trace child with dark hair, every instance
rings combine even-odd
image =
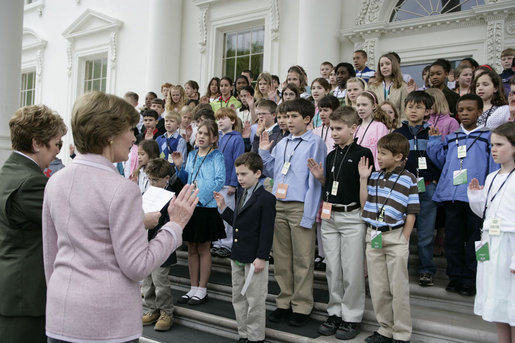
[[[332,95],[338,98],[341,104],[343,104],[345,100],[346,92],[346,84],[348,79],[356,76],[356,72],[354,68],[350,63],[344,62],[339,62],[335,67],[335,73],[336,77],[337,87],[332,93]]]
[[[263,166],[262,160],[257,153],[249,152],[241,155],[234,162],[239,183],[241,187],[237,194],[236,201],[237,206],[233,210],[226,205],[222,194],[215,192],[214,196],[223,219],[234,228],[234,241],[231,256],[232,284],[232,301],[238,326],[239,342],[264,342],[265,337],[266,311],[265,304],[268,291],[268,261],[273,239],[273,227],[275,219],[275,198],[260,185],[259,180],[262,174]],[[241,294],[243,286],[252,267],[255,272],[245,294]]]
[[[419,192],[420,212],[416,223],[418,252],[420,263],[418,267],[419,279],[419,285],[424,287],[433,286],[433,277],[436,272],[436,267],[433,261],[433,254],[434,234],[437,211],[437,205],[432,199],[436,189],[436,184],[440,175],[440,171],[426,155],[426,151],[429,137],[430,124],[423,119],[430,114],[433,104],[433,98],[424,91],[414,91],[409,93],[405,101],[405,113],[408,120],[403,122],[402,127],[398,128],[394,132],[401,134],[409,140],[410,147],[405,168],[416,177]]]
[[[483,112],[479,118],[477,124],[480,126],[484,126],[492,130],[501,125],[507,122],[510,116],[509,110],[504,92],[502,88],[502,81],[499,75],[493,71],[489,70],[482,70],[477,72],[472,84],[471,92],[480,96],[483,102]]]
[[[306,161],[311,157],[323,166],[325,162],[326,148],[322,140],[306,128],[314,115],[314,105],[305,99],[298,99],[285,103],[288,120],[290,135],[282,140],[270,151],[272,144],[266,131],[262,135],[259,148],[259,154],[263,158],[265,175],[274,179],[273,192],[277,199],[277,211],[274,234],[274,243],[275,277],[280,287],[280,293],[276,299],[277,309],[268,317],[272,321],[278,322],[288,318],[291,326],[302,326],[306,324],[314,305],[312,289],[313,285],[313,264],[315,248],[315,234],[314,225],[320,199],[321,185],[309,171]]]
[[[149,181],[148,176],[145,172],[145,168],[149,160],[159,158],[159,147],[155,140],[142,140],[138,145],[138,169],[134,173],[131,179],[137,183],[139,187],[142,194],[148,189],[149,185]]]
[[[154,330],[159,331],[165,331],[169,330],[173,323],[173,300],[169,275],[171,265],[175,264],[177,260],[175,250],[163,264],[143,280],[142,290],[143,296],[143,303],[147,311],[142,318],[143,326],[155,324]],[[148,161],[145,171],[148,176],[151,186],[156,187],[163,188],[178,194],[182,189],[184,185],[177,177],[173,167],[165,160],[159,158]],[[168,211],[169,202],[160,210],[161,214],[158,225],[152,229],[148,229],[148,241],[153,240],[163,225],[170,221]]]
[[[159,115],[155,110],[146,110],[142,112],[143,120],[143,125],[144,129],[136,138],[136,144],[144,140],[154,140],[158,138],[161,134],[157,128],[158,121]]]
[[[478,240],[480,236],[481,219],[471,211],[467,194],[467,184],[474,178],[478,179],[480,183],[484,183],[486,176],[492,171],[498,169],[498,165],[495,164],[490,153],[490,131],[486,128],[477,125],[477,120],[483,111],[483,102],[477,94],[466,94],[458,100],[457,109],[461,124],[460,130],[450,134],[442,141],[439,132],[433,128],[429,132],[430,136],[427,148],[427,156],[442,172],[432,200],[445,206],[445,238],[444,242],[447,261],[447,274],[450,280],[446,288],[447,291],[459,293],[466,296],[473,296],[476,292],[476,269],[477,265],[474,253],[474,242]]]
[[[370,292],[375,315],[380,327],[375,333],[364,340],[368,343],[393,342],[409,342],[412,330],[409,297],[409,285],[407,265],[409,254],[409,240],[419,208],[418,190],[415,176],[404,168],[404,163],[409,153],[410,144],[404,136],[398,133],[391,133],[378,140],[378,159],[381,170],[372,172],[372,167],[366,157],[362,157],[358,166],[360,178],[360,198],[362,210],[362,217],[367,226],[366,241],[366,255]]]
[[[210,104],[215,113],[218,109],[227,107],[235,110],[241,106],[241,102],[236,99],[232,94],[233,82],[231,78],[227,76],[220,79],[220,95],[217,99],[213,100]]]
[[[456,105],[459,95],[451,90],[447,86],[447,78],[449,74],[451,67],[450,62],[444,59],[438,59],[432,63],[429,72],[429,76],[430,82],[432,87],[440,89],[443,92],[448,104],[450,110],[453,115],[456,116]]]

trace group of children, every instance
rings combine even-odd
[[[493,74],[481,70],[477,76],[477,94],[466,94],[456,99],[456,116],[452,114],[445,87],[407,92],[395,54],[386,54],[379,59],[378,72],[370,81],[355,77],[357,71],[370,76],[370,72],[341,63],[334,68],[338,86],[331,96],[331,84],[324,77],[313,80],[309,99],[304,71],[297,66],[290,67],[279,106],[268,75],[259,75],[256,90],[244,84],[239,89],[241,103],[234,95],[230,77],[210,81],[211,103],[165,112],[165,103],[159,99],[150,100],[150,108],[142,112],[143,123],[136,154],[131,150],[129,162],[137,155],[138,164],[127,176],[138,183],[143,194],[150,185],[179,191],[183,184],[195,184],[199,191],[199,204],[182,235],[188,246],[188,261],[191,289],[176,302],[197,305],[208,300],[207,288],[213,256],[231,257],[233,301],[241,342],[259,342],[265,339],[265,302],[268,291],[268,270],[270,254],[274,259],[274,276],[280,288],[275,309],[267,318],[272,322],[286,321],[291,326],[305,326],[314,307],[313,286],[316,252],[324,258],[329,293],[328,318],[318,328],[319,333],[347,340],[359,334],[365,306],[365,286],[367,274],[374,311],[380,327],[365,342],[409,342],[412,330],[409,302],[408,257],[410,236],[415,227],[420,263],[418,269],[420,286],[432,286],[436,269],[433,259],[434,234],[439,210],[445,213],[445,249],[449,282],[445,290],[470,296],[475,295],[477,282],[476,312],[489,321],[498,321],[499,337],[513,328],[515,315],[511,298],[515,285],[509,271],[514,272],[512,230],[505,205],[515,185],[510,177],[513,169],[514,127],[499,110],[503,99]],[[173,319],[173,305],[167,277],[170,265],[169,260],[143,282],[144,302],[148,310],[143,317],[143,325],[155,324],[156,331],[169,329]],[[430,68],[434,84],[438,85],[437,74],[446,70],[445,62],[437,61]],[[254,274],[250,287],[242,294],[243,283],[252,269]],[[499,298],[491,288],[502,282],[505,297]],[[255,104],[252,95],[257,92],[260,98]]]

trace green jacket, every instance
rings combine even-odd
[[[212,101],[210,104],[214,112],[215,112],[219,109],[225,107],[233,108],[235,110],[241,107],[242,106],[241,102],[237,100],[234,96],[231,96],[227,102],[221,100],[220,101],[221,97],[217,100]]]
[[[39,167],[31,160],[17,153],[13,152],[0,170],[0,293],[2,297],[0,304],[0,316],[41,316],[45,315],[46,290],[43,262],[42,235],[42,209],[44,189],[48,180]]]

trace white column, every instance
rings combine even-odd
[[[180,50],[182,30],[182,4],[183,0],[149,0],[149,26],[147,52],[146,75],[146,84],[147,90],[155,91],[161,98],[160,89],[161,84],[168,82],[174,84],[183,83],[179,80],[180,54]]]
[[[339,61],[340,42],[339,38],[341,23],[341,0],[324,0],[323,2],[311,0],[300,0],[299,4],[298,33],[298,51],[297,60],[300,65],[304,67],[308,75],[309,84],[315,78],[320,77],[320,64],[326,60],[336,65]],[[347,60],[351,61],[352,55]]]
[[[16,0],[3,0],[0,11],[0,45],[2,48],[0,55],[0,155],[0,166],[5,161],[10,153],[11,145],[8,122],[11,117],[19,106],[20,94],[20,81],[23,22],[24,1]]]

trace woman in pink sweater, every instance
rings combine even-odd
[[[136,184],[120,176],[113,164],[126,160],[130,149],[135,140],[132,129],[137,123],[139,116],[132,106],[120,98],[100,92],[90,92],[78,99],[74,106],[72,114],[72,129],[76,147],[80,154],[74,159],[73,163],[52,177],[46,187],[43,208],[43,247],[45,274],[47,283],[46,332],[50,342],[60,341],[71,342],[137,342],[142,332],[142,305],[138,282],[148,275],[165,261],[172,251],[182,243],[182,230],[191,216],[198,200],[192,186],[187,185],[169,207],[170,222],[166,224],[152,241],[148,242],[145,227],[150,228],[157,224],[160,213],[143,214],[141,194]]]

